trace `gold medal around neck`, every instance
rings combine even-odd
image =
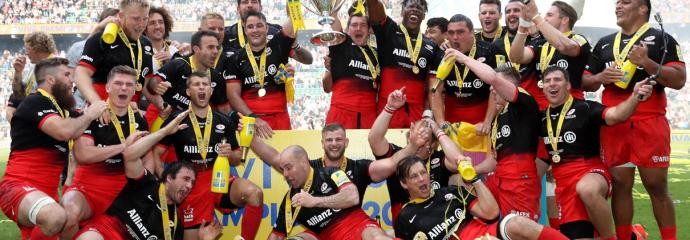
[[[141,83],[137,83],[136,85],[136,89],[134,89],[138,92],[142,91],[143,89],[143,87]]]
[[[412,68],[412,72],[415,74],[419,74],[420,70],[418,66],[413,66]]]
[[[544,87],[543,80],[539,80],[537,83],[537,85],[539,88],[543,88]]]
[[[265,88],[260,88],[258,91],[258,96],[260,97],[264,97],[266,94],[266,92]]]
[[[554,163],[558,163],[562,160],[561,159],[560,155],[556,154],[552,156],[552,160]]]

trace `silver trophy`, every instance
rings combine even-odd
[[[312,44],[319,46],[331,46],[339,44],[345,41],[346,36],[344,33],[332,30],[332,25],[334,22],[334,18],[330,16],[333,13],[338,12],[346,0],[309,0],[310,4],[306,4],[304,5],[307,10],[319,16],[318,23],[323,26],[321,31],[313,35],[310,40]]]

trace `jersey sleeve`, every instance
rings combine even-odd
[[[392,36],[395,33],[397,26],[393,19],[387,16],[386,17],[382,22],[378,23],[372,23],[371,25],[377,40],[377,46],[381,46],[385,43],[385,39]]]
[[[95,72],[96,70],[101,64],[107,51],[104,51],[103,44],[106,44],[101,40],[102,32],[99,33],[92,36],[92,37],[88,38],[85,44],[79,64],[88,68]]]
[[[98,127],[98,122],[96,121],[92,121],[89,125],[86,130],[84,130],[83,134],[80,136],[85,137],[87,137],[92,139],[94,138],[93,135],[94,135],[96,130]]]
[[[601,51],[602,47],[602,41],[600,40],[594,47],[589,55],[586,66],[585,67],[585,72],[588,72],[592,74],[597,74],[601,72],[605,69],[605,64],[601,59],[602,55]]]
[[[149,129],[148,123],[144,117],[139,113],[137,113],[139,112],[135,113],[135,121],[137,125],[136,126],[137,131],[148,131]]]
[[[682,53],[682,51],[681,47],[675,39],[671,36],[667,34],[668,40],[668,51],[667,56],[665,60],[662,64],[666,65],[670,63],[685,63]]]
[[[157,185],[157,180],[155,176],[145,168],[142,176],[135,178],[131,178],[127,177],[127,184],[130,185],[134,185],[136,186],[131,189],[146,189],[142,187],[137,187],[140,186],[146,186],[147,184],[156,183]]]
[[[437,74],[437,70],[444,57],[445,52],[441,50],[440,47],[434,44],[433,56],[431,60],[431,62],[429,66],[429,73],[427,74],[435,76]]]
[[[280,235],[283,237],[287,236],[286,224],[285,207],[289,207],[285,205],[285,197],[289,197],[290,191],[289,189],[282,199],[279,209],[278,214],[276,221],[273,225],[273,233]]]
[[[578,34],[576,34],[571,37],[572,41],[573,40],[577,43],[578,43],[579,48],[579,52],[578,56],[588,58],[591,52],[591,46],[587,39],[583,36]]]
[[[605,118],[605,114],[608,109],[607,107],[597,102],[591,101],[586,101],[587,105],[588,103],[589,108],[587,112],[589,121],[595,124],[591,126],[596,126],[605,125],[606,123]]]
[[[353,183],[351,181],[345,172],[339,169],[335,168],[333,169],[329,169],[328,173],[330,174],[329,180],[333,183],[334,183],[338,190],[338,193],[344,187],[349,185]]]
[[[378,160],[391,157],[398,151],[402,149],[401,147],[396,145],[392,143],[389,143],[389,147],[388,152],[383,155],[379,156],[375,156],[375,159]]]
[[[357,167],[358,171],[358,176],[355,178],[359,181],[364,180],[368,183],[374,182],[373,181],[369,173],[369,168],[371,164],[374,161],[367,159],[360,159],[354,162]],[[359,193],[362,194],[364,193]]]
[[[274,34],[274,38],[272,41],[278,40],[277,45],[278,43],[281,50],[282,50],[283,56],[281,56],[281,60],[286,60],[284,61],[285,63],[290,56],[291,56],[292,50],[292,46],[296,40],[297,39],[289,37],[281,28],[281,31],[275,35]]]
[[[165,64],[157,71],[156,72],[154,76],[159,78],[163,81],[168,81],[168,82],[172,81],[175,76],[179,76],[180,75],[179,71],[181,68],[179,62],[183,60],[180,59],[173,59],[173,60]]]
[[[525,90],[518,88],[517,91],[517,97],[514,102],[515,103],[520,107],[523,108],[528,108],[526,109],[534,110],[537,114],[539,110],[538,104],[534,98],[530,95]]]
[[[50,100],[42,96],[38,95],[31,95],[23,100],[21,104],[14,114],[15,117],[19,117],[28,121],[36,125],[40,129],[45,120],[53,116],[61,116],[54,107]]]
[[[228,144],[230,144],[232,149],[235,150],[239,149],[239,146],[237,138],[235,133],[238,123],[234,121],[232,121],[230,117],[224,116],[223,117],[223,121],[226,126],[225,137],[227,141]]]
[[[394,222],[395,223],[393,227],[394,229],[395,235],[397,238],[404,239],[414,239],[414,234],[416,233],[411,232],[414,228],[413,226],[409,226],[409,221],[410,217],[408,213],[404,207],[400,212],[397,218]]]

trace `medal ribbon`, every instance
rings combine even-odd
[[[413,63],[413,66],[416,66],[419,54],[421,50],[422,42],[423,42],[421,33],[418,33],[414,48],[412,47],[411,38],[406,28],[401,23],[400,28],[401,30],[404,35],[406,43],[408,54],[412,63]]]
[[[122,127],[119,120],[117,116],[113,110],[111,103],[108,98],[107,103],[108,101],[108,108],[114,126],[119,139],[121,143],[125,143],[126,138],[123,132]],[[136,130],[135,125],[135,118],[133,109],[128,104],[127,111],[128,118],[129,124],[129,135],[133,134]]]
[[[341,163],[339,168],[344,172],[346,171],[347,165],[347,160],[344,156],[341,160]],[[325,162],[325,158],[323,157],[321,158],[323,166],[325,169],[327,166]]]
[[[198,151],[204,161],[205,161],[208,150],[210,139],[212,126],[212,121],[213,117],[211,108],[207,107],[208,111],[207,112],[204,128],[204,134],[202,137],[199,123],[196,115],[193,110],[192,104],[189,105],[190,112],[189,117],[191,121],[197,143]]]
[[[572,95],[569,95],[567,100],[563,106],[559,115],[556,129],[556,133],[554,136],[553,130],[550,112],[550,107],[547,108],[546,113],[547,131],[549,140],[553,150],[556,153],[553,155],[559,155],[557,146],[558,144],[558,139],[560,135],[565,117],[566,114],[570,108],[573,102],[573,98]]]
[[[506,52],[506,56],[516,70],[519,72],[520,66],[521,65],[514,62],[510,59],[510,55],[511,45],[508,35],[507,34],[504,38],[504,47]]]
[[[172,233],[170,227],[169,213],[167,201],[165,184],[161,183],[159,187],[159,198],[162,220],[162,226],[164,234],[164,240],[172,240],[173,235],[176,230],[178,220],[177,211],[174,212],[174,225]]]
[[[137,41],[137,47],[138,53],[136,59],[138,61],[135,61],[135,56],[134,51],[130,44],[130,42],[127,37],[124,33],[122,29],[120,28],[119,32],[118,30],[118,35],[122,40],[129,50],[132,63],[133,66],[136,66],[137,79],[137,83],[142,70],[143,56],[143,54],[140,40],[138,38]]]
[[[469,72],[469,68],[465,65],[464,68],[463,75],[461,76],[458,69],[457,65],[454,65],[454,70],[458,84],[458,88],[459,88],[458,92],[461,92],[463,85],[464,80],[467,76]],[[474,39],[473,44],[468,57],[474,60],[477,49],[476,44],[476,39],[475,41]]]
[[[191,68],[191,71],[194,72],[198,69],[195,63],[194,56],[190,56],[189,59],[189,64]],[[211,75],[210,69],[207,69],[206,72],[210,79]],[[220,53],[219,54],[220,56]]]
[[[260,86],[260,88],[264,88],[265,72],[266,62],[267,50],[267,46],[264,48],[260,58],[259,66],[257,66],[256,60],[252,50],[248,44],[245,48],[246,54],[248,55],[249,61],[252,66],[253,71],[255,75],[255,77]]]
[[[223,53],[223,47],[221,46],[217,55],[215,58],[213,66],[214,69],[218,67],[217,65],[221,56]],[[241,39],[243,39],[242,37]]]
[[[293,25],[293,33],[296,33],[297,31],[305,28],[304,19],[302,9],[302,5],[300,0],[288,0],[287,6],[288,10],[288,13]]]
[[[293,226],[298,216],[302,206],[297,206],[294,211],[294,216],[293,211],[291,204],[291,197],[290,195],[291,189],[287,191],[287,195],[285,198],[285,214],[286,228],[286,235],[289,236]],[[306,192],[310,191],[313,182],[314,174],[314,169],[310,167],[310,172],[306,181],[302,189]]]
[[[498,28],[492,42],[496,41],[499,37],[500,38],[503,32],[503,29],[501,25],[500,27],[500,23],[498,27]],[[484,31],[482,30],[480,34],[481,39],[485,41],[486,41],[484,37]]]
[[[48,98],[56,109],[60,115],[63,119],[69,118],[69,112],[70,111],[66,110],[63,111],[56,101],[54,97],[49,93],[42,89],[38,88],[37,91],[39,93],[43,96]],[[73,147],[74,141],[75,140],[71,139],[69,140],[68,141],[68,151],[71,152]]]
[[[620,45],[622,41],[622,31],[618,32],[615,38],[613,46],[613,54],[615,63],[618,67],[622,67],[626,59],[629,52],[634,44],[646,31],[650,29],[649,23],[645,23],[645,24],[641,26],[626,45],[621,52],[620,49]]]
[[[378,56],[377,55],[373,48],[374,47],[368,46],[369,48],[372,52],[376,60],[377,64],[375,66],[373,63],[363,47],[362,46],[358,46],[362,53],[367,63],[369,71],[370,71],[372,77],[372,81],[374,81],[377,79],[379,72]]]
[[[237,36],[240,46],[241,47],[245,47],[245,43],[246,44],[243,26],[241,19],[237,22]]]
[[[543,73],[546,69],[551,61],[556,51],[556,48],[552,46],[549,45],[551,44],[547,41],[543,46],[541,50],[540,56],[540,60],[539,64],[541,72]],[[572,33],[573,32],[569,31],[564,33],[565,37],[570,37]]]

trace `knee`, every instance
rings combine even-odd
[[[54,235],[62,231],[67,219],[67,215],[65,211],[58,203],[48,205],[41,209],[37,220],[37,224],[41,230],[45,235],[50,236]]]
[[[668,192],[667,183],[664,178],[659,180],[645,181],[644,180],[644,184],[645,188],[649,194],[651,198],[660,197],[664,197],[669,196]]]
[[[518,216],[511,218],[509,222],[507,223],[503,233],[512,239],[527,239],[531,236],[528,233],[529,230],[533,229],[534,223],[530,220],[524,217]]]
[[[252,205],[259,205],[263,204],[263,193],[261,189],[257,186],[253,184],[250,184],[246,189],[245,187],[244,194],[242,195],[246,196],[247,202]]]
[[[590,184],[586,184],[578,183],[576,187],[576,192],[577,194],[584,203],[585,203],[589,202],[584,200],[590,200],[598,198],[603,197],[600,193],[597,186]]]
[[[67,203],[62,203],[62,205],[64,209],[65,215],[66,213],[67,224],[70,225],[77,224],[75,223],[79,220],[81,213],[82,215],[82,210],[78,205],[71,202],[65,202]]]
[[[629,179],[612,177],[613,190],[614,189],[617,191],[626,191],[631,192],[633,187],[634,181],[634,179]]]

